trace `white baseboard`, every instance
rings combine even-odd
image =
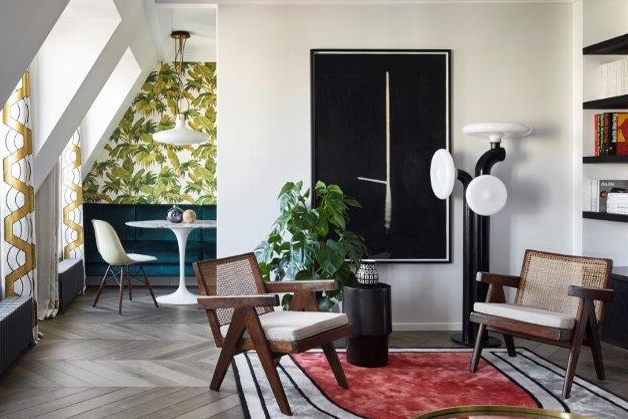
[[[461,329],[461,323],[457,322],[448,323],[444,322],[393,322],[393,331],[456,331]]]

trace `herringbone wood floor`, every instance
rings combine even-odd
[[[117,315],[117,295],[114,289],[107,290],[96,308],[91,307],[94,290],[74,301],[66,313],[39,325],[44,337],[39,344],[24,354],[0,379],[0,417],[15,418],[176,418],[197,419],[204,418],[237,419],[243,417],[233,379],[229,373],[219,393],[210,391],[208,385],[218,353],[212,342],[205,316],[194,307],[168,306],[154,307],[145,290],[137,288],[134,293],[134,302],[124,301],[122,317]],[[628,398],[628,352],[605,344],[608,379],[601,385]],[[392,335],[391,346],[426,347],[454,346],[449,339],[449,332],[399,332]],[[525,343],[527,347],[558,363],[564,363],[566,351],[534,343]],[[584,353],[578,374],[594,379],[594,370],[589,354]],[[169,293],[171,289],[157,289],[158,294]]]

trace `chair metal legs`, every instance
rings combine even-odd
[[[118,273],[114,272],[113,266],[109,265],[103,277],[93,304],[95,308],[104,287],[110,279],[114,279],[117,283],[119,287],[118,304],[118,313],[121,314],[122,308],[122,302],[124,291],[125,282],[128,287],[129,293],[129,300],[132,301],[132,279],[134,278],[144,283],[148,289],[155,305],[155,307],[159,307],[148,278],[144,270],[143,266],[139,265],[139,272],[141,276],[131,274],[128,265],[124,266],[120,266],[120,270]]]

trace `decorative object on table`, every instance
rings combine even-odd
[[[341,185],[344,191],[360,201],[365,210],[351,214],[348,228],[363,236],[371,255],[390,253],[389,262],[451,262],[449,199],[443,202],[432,195],[428,184],[422,181],[428,174],[430,155],[439,148],[450,148],[450,108],[451,50],[311,50],[311,95],[313,167],[313,179]]]
[[[182,100],[188,101],[188,109],[190,106],[189,101],[184,92],[184,86],[182,80],[185,44],[188,38],[190,38],[190,33],[186,31],[172,31],[171,36],[175,41],[175,66],[179,83],[179,96],[177,99],[177,113],[174,128],[158,132],[153,135],[153,139],[158,142],[167,144],[184,145],[201,143],[209,139],[204,133],[189,129],[186,125],[186,113],[180,109],[180,104]]]
[[[171,209],[167,212],[167,218],[166,216],[167,221],[174,223],[181,223],[183,220],[183,210],[179,207],[175,205],[173,205]]]
[[[454,406],[483,405],[506,405],[523,408],[539,408],[563,412],[576,412],[599,419],[622,419],[628,417],[628,402],[580,377],[570,399],[559,400],[560,386],[564,372],[562,368],[524,348],[517,349],[517,358],[509,358],[503,349],[486,349],[478,371],[471,379],[467,370],[469,350],[450,348],[391,349],[388,366],[381,368],[362,368],[345,363],[345,354],[338,351],[350,386],[348,390],[338,388],[333,376],[328,371],[324,354],[317,350],[281,359],[279,364],[285,384],[284,388],[296,418],[327,419],[331,417],[346,419],[413,419],[419,415]],[[258,378],[264,374],[258,358],[244,353],[234,357],[234,371],[243,408],[251,419],[280,417],[278,406],[265,396],[272,390],[266,380]],[[463,417],[488,418],[478,412]],[[549,417],[569,419],[569,413]],[[542,418],[532,414],[528,418]]]
[[[448,151],[443,149],[439,150],[433,155],[430,170],[430,179],[434,194],[441,199],[449,197],[456,179],[463,184],[463,299],[462,332],[451,337],[455,342],[471,347],[475,344],[478,327],[469,321],[469,317],[475,302],[484,300],[488,289],[485,284],[479,284],[475,279],[476,272],[489,270],[490,238],[490,216],[503,208],[507,198],[507,192],[503,182],[490,174],[492,167],[497,163],[505,160],[506,154],[505,149],[501,147],[502,138],[521,138],[531,134],[531,129],[528,125],[517,123],[476,123],[463,126],[463,134],[489,139],[490,149],[479,158],[475,167],[475,179],[467,172],[460,169],[452,170],[453,159]],[[485,346],[499,346],[499,340],[489,338]]]
[[[564,255],[533,250],[526,250],[520,276],[503,275],[483,272],[478,273],[478,280],[491,285],[491,291],[484,302],[475,303],[470,319],[480,325],[469,369],[474,373],[477,369],[483,347],[483,336],[487,330],[503,334],[510,357],[516,357],[516,351],[513,336],[570,348],[568,367],[565,374],[562,397],[569,398],[582,344],[590,346],[598,379],[604,380],[605,376],[599,335],[604,311],[604,302],[612,302],[614,292],[607,288],[612,268],[612,261],[607,259]],[[504,295],[505,286],[517,289],[514,304],[507,304]]]
[[[352,326],[351,333],[347,339],[347,363],[364,367],[382,367],[388,363],[388,348],[389,336],[392,331],[391,298],[391,285],[376,283],[365,288],[345,286],[344,290],[343,311],[347,316]]]
[[[122,301],[125,284],[128,286],[129,296],[129,300],[132,300],[132,279],[136,279],[144,283],[148,289],[156,308],[158,304],[148,278],[143,268],[142,264],[152,262],[157,260],[155,256],[131,253],[126,253],[114,228],[108,222],[94,219],[92,222],[94,230],[97,248],[103,259],[109,266],[103,277],[97,294],[93,304],[95,308],[105,284],[112,278],[119,284],[119,293],[118,314],[121,315],[122,307]],[[131,274],[130,267],[133,265],[138,266],[138,275]],[[116,266],[120,268],[119,272],[113,272]]]
[[[184,211],[182,215],[182,219],[184,223],[194,223],[196,220],[197,216],[195,211],[191,209],[188,209]]]
[[[379,282],[379,274],[377,270],[376,263],[375,259],[362,259],[361,263],[355,275],[358,283],[367,286],[373,285]]]
[[[342,286],[355,282],[354,271],[366,254],[367,250],[363,240],[360,236],[348,230],[349,208],[361,208],[358,201],[344,194],[339,186],[317,182],[313,194],[314,205],[309,205],[310,197],[310,189],[302,190],[304,182],[288,182],[282,188],[278,197],[280,204],[280,213],[267,239],[259,244],[255,252],[265,281],[328,279],[335,279],[339,284],[339,289],[327,292],[319,296],[319,308],[324,311],[330,310],[342,297]],[[292,294],[285,294],[281,303],[285,308],[290,302]]]
[[[258,360],[264,367],[265,373],[281,413],[288,415],[292,414],[277,368],[278,361],[285,355],[297,354],[315,348],[322,348],[338,386],[347,390],[348,385],[343,368],[333,344],[335,340],[346,337],[352,331],[346,315],[338,313],[322,313],[317,311],[316,292],[336,289],[337,283],[333,280],[268,282],[264,281],[253,253],[231,257],[197,262],[193,264],[201,295],[198,299],[198,307],[205,310],[216,345],[222,348],[209,388],[218,391],[234,356],[242,351],[255,350]],[[295,296],[290,305],[290,311],[276,311],[272,308],[279,304],[277,293],[294,292]]]

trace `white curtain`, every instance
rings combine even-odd
[[[84,254],[83,211],[82,205],[83,201],[81,167],[81,147],[80,130],[77,129],[68,143],[62,154],[61,160],[62,168],[61,200],[62,210],[61,240],[63,259],[82,259]]]
[[[38,210],[35,217],[38,242],[36,255],[38,264],[37,271],[37,294],[38,308],[37,313],[38,319],[42,320],[56,316],[59,305],[58,274],[58,262],[59,258],[58,247],[59,240],[58,236],[59,226],[59,165],[58,161],[37,192],[35,200]]]
[[[2,219],[2,238],[0,242],[2,262],[2,290],[3,296],[19,295],[36,297],[36,287],[37,283],[36,272],[34,217],[34,191],[32,183],[32,138],[30,108],[30,90],[29,73],[26,72],[2,108],[2,124],[0,124],[0,152],[2,159],[2,181],[0,187],[1,199],[0,212]]]

